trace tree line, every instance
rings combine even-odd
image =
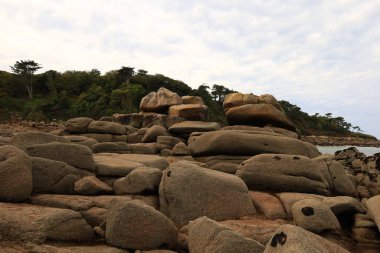
[[[84,116],[98,118],[115,113],[127,113],[138,112],[140,100],[149,93],[163,87],[175,92],[181,96],[188,95],[200,96],[209,108],[209,120],[226,124],[223,108],[224,95],[235,91],[218,84],[201,84],[197,89],[193,89],[185,83],[160,74],[149,74],[147,70],[123,66],[118,69],[107,72],[103,74],[98,70],[82,71],[69,70],[62,73],[54,70],[49,70],[39,74],[35,73],[43,67],[32,60],[20,60],[10,67],[11,72],[0,71],[0,120],[6,120],[15,116],[28,120],[36,121],[65,120],[73,117]],[[360,127],[352,125],[345,121],[343,117],[333,117],[331,113],[310,115],[302,111],[301,108],[283,99],[280,103],[288,117],[293,121],[303,134],[347,135],[353,132],[361,132]]]
[[[24,119],[36,121],[63,120],[73,117],[82,116],[97,118],[115,113],[127,113],[138,112],[140,100],[149,93],[163,87],[177,93],[181,96],[188,95],[200,96],[209,107],[211,120],[225,123],[222,105],[224,96],[234,91],[218,84],[202,84],[197,89],[193,89],[185,83],[160,74],[151,75],[146,70],[123,66],[118,69],[102,74],[99,70],[81,71],[70,70],[62,73],[54,70],[49,70],[39,74],[35,73],[43,66],[31,60],[22,60],[9,67],[13,73],[0,70],[0,119],[5,120],[15,115],[19,116]]]

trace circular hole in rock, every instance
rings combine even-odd
[[[309,216],[314,215],[314,209],[311,207],[303,207],[301,210],[301,211],[305,216]]]

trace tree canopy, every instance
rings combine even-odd
[[[39,64],[31,60],[19,60],[21,61],[16,61],[16,63],[12,66],[10,66],[12,71],[16,74],[20,75],[24,80],[23,81],[24,85],[27,90],[29,98],[29,99],[33,99],[33,76],[36,71],[42,68]]]

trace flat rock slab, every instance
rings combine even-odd
[[[39,195],[35,195],[30,198],[30,203],[36,205],[46,206],[59,208],[70,209],[77,211],[84,211],[94,207],[106,208],[107,210],[111,206],[112,202],[123,202],[132,200],[131,196],[89,196],[67,195],[43,194]]]
[[[78,168],[83,169],[90,171],[94,171],[94,161],[91,149],[88,147],[83,145],[67,143],[55,142],[44,144],[39,144],[33,145],[27,148],[27,151],[30,156],[38,157],[64,162],[68,164]]]
[[[202,132],[215,131],[220,129],[221,128],[219,123],[215,122],[192,121],[185,121],[183,122],[177,123],[173,125],[169,128],[169,132],[173,134],[184,135],[188,135],[192,133],[193,132]]]
[[[133,154],[124,154],[104,153],[100,153],[94,155],[95,164],[97,175],[110,176],[118,176],[122,177],[128,174],[136,168],[141,167],[150,167],[157,168],[163,170],[169,165],[165,158],[157,155]]]
[[[268,134],[262,133],[258,134],[240,130],[223,130],[221,131],[215,131],[204,133],[198,136],[191,136],[189,139],[189,146],[194,156],[230,155],[249,156],[266,153],[277,154],[282,154],[301,155],[309,157],[315,157],[319,156],[319,152],[316,147],[309,143],[304,142],[300,140],[283,136],[273,136],[273,134]]]
[[[41,243],[48,239],[50,240],[63,241],[72,241],[79,242],[92,240],[94,236],[92,229],[82,217],[79,213],[71,210],[55,208],[44,207],[26,204],[16,204],[0,203],[0,233],[2,237],[2,240],[17,241],[29,241],[39,243]]]
[[[42,132],[25,132],[23,133],[19,133],[12,137],[11,142],[14,145],[19,147],[20,148],[25,149],[33,145],[40,144],[44,144],[52,142],[56,142],[69,143],[71,142],[65,138],[64,137],[51,134]]]

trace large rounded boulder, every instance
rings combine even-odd
[[[178,105],[183,103],[182,98],[177,94],[165,88],[161,87],[157,92],[152,92],[142,98],[140,105],[140,109],[145,112],[153,112],[162,113],[162,112],[166,113],[169,107],[173,105]]]
[[[319,156],[319,152],[316,147],[309,143],[304,142],[300,140],[279,135],[279,134],[261,132],[261,133],[242,130],[225,130],[221,131],[217,131],[207,132],[197,136],[196,135],[189,137],[189,146],[194,156],[228,155],[248,156],[252,156],[265,153],[284,154],[301,155],[313,158]]]
[[[331,193],[328,182],[327,182],[322,173],[320,167],[325,165],[324,163],[315,161],[303,156],[280,155],[270,154],[262,154],[253,157],[243,162],[238,168],[236,173],[247,185],[252,190],[281,192],[285,192],[289,191],[293,192],[316,193],[314,194],[328,195]]]
[[[181,161],[171,164],[168,169],[163,172],[159,190],[160,198],[161,211],[165,214],[179,227],[186,225],[190,221],[205,216],[215,220],[222,220],[233,219],[255,213],[255,210],[249,196],[247,187],[241,179],[233,175],[228,174],[203,168],[192,162]]]
[[[27,154],[23,151],[15,146],[9,145],[0,146],[0,201],[7,202],[19,202],[24,201],[30,197],[33,188],[32,165],[31,160]]]
[[[105,235],[107,244],[122,248],[148,250],[157,249],[162,246],[166,246],[170,248],[174,247],[177,242],[178,231],[174,224],[164,215],[150,206],[138,201],[126,201],[128,202],[114,204],[109,211],[106,222],[106,228]]]

